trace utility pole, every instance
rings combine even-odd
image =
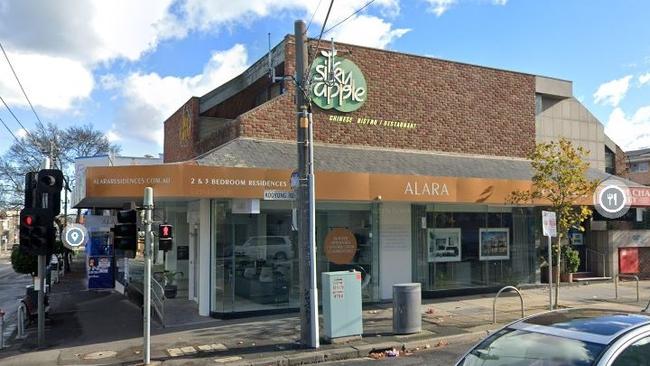
[[[152,246],[153,242],[152,237],[153,234],[151,230],[152,222],[153,198],[153,189],[150,187],[146,187],[144,191],[144,198],[143,202],[144,210],[145,238],[145,245],[144,252],[145,262],[144,285],[143,324],[144,351],[143,354],[144,359],[143,361],[145,365],[150,365],[150,354],[151,304],[152,254]]]
[[[313,348],[319,348],[318,304],[316,278],[315,222],[315,211],[313,161],[313,138],[312,125],[306,95],[308,88],[308,80],[305,80],[308,68],[308,50],[305,44],[306,26],[304,21],[299,20],[294,23],[295,36],[296,74],[297,145],[299,182],[297,198],[298,202],[298,228],[299,266],[301,311],[301,341],[302,345]]]

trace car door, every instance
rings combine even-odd
[[[650,329],[626,341],[616,349],[611,352],[611,356],[606,360],[606,363],[600,363],[601,365],[616,366],[650,366]]]

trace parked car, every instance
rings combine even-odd
[[[543,313],[519,320],[501,329],[479,343],[457,362],[456,366],[493,365],[507,366],[522,365],[545,366],[639,366],[650,365],[650,313],[629,313],[612,310],[592,309],[566,309]]]
[[[251,237],[241,245],[235,246],[234,250],[235,256],[245,256],[256,259],[268,259],[285,260],[293,257],[293,250],[291,240],[286,236],[254,236],[256,237]]]

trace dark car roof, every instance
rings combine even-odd
[[[559,336],[593,343],[608,344],[620,335],[631,329],[644,325],[650,325],[650,316],[642,313],[630,313],[611,310],[593,309],[567,309],[545,313],[527,318],[511,325],[511,328]]]

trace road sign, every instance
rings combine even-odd
[[[557,235],[557,230],[556,213],[548,211],[542,211],[543,231],[543,236],[556,237]]]
[[[291,191],[281,191],[271,190],[267,190],[265,191],[264,192],[264,200],[270,200],[291,201],[295,200],[296,196],[295,192]]]
[[[68,248],[73,249],[77,248],[86,243],[88,237],[88,233],[84,225],[76,224],[69,224],[64,228],[63,235],[63,242]]]

